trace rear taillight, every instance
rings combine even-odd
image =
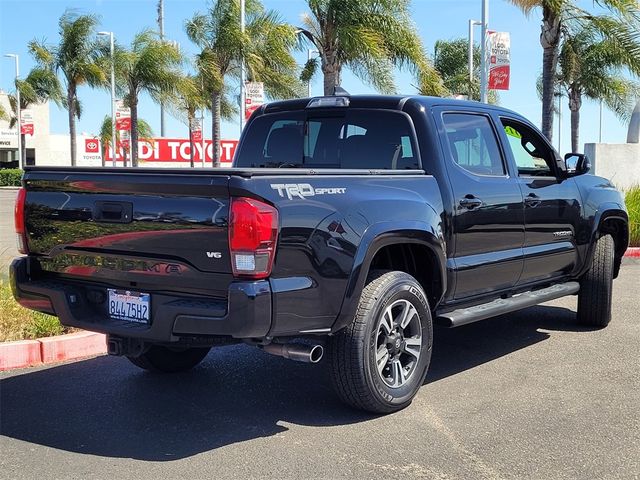
[[[275,254],[278,230],[278,211],[272,206],[254,199],[241,197],[232,199],[230,209],[229,232],[229,242],[232,267],[234,275],[256,279],[266,278],[270,275]]]
[[[26,255],[28,252],[28,245],[25,224],[25,213],[24,211],[25,207],[26,193],[27,193],[25,188],[20,188],[17,195],[15,204],[14,217],[17,246],[19,252]]]

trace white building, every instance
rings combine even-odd
[[[41,104],[30,105],[29,110],[33,115],[34,135],[25,135],[26,155],[26,165],[36,165],[49,166],[70,164],[70,148],[69,135],[50,135],[49,102]],[[0,168],[18,165],[18,149],[17,124],[13,129],[9,129],[10,121],[0,120]],[[78,164],[86,166],[93,165],[97,166],[101,165],[101,159],[100,152],[86,153],[85,140],[94,139],[94,136],[79,135],[77,139],[78,149]],[[8,96],[5,92],[0,91],[0,103],[9,116],[13,116],[10,106]]]
[[[70,138],[68,134],[50,134],[49,102],[30,107],[34,125],[34,135],[25,135],[26,153],[26,166],[70,166]],[[139,165],[149,167],[190,167],[190,146],[187,139],[167,138],[156,138],[149,142],[140,142],[138,150]],[[0,120],[0,168],[18,167],[18,146],[17,127],[9,129],[9,121]],[[98,167],[102,165],[102,150],[99,139],[95,136],[82,133],[76,136],[77,165]],[[221,151],[223,166],[229,166],[237,144],[237,140],[221,140]],[[200,166],[203,143],[197,141],[194,146],[195,164]],[[7,94],[0,90],[0,103],[8,113],[12,115]],[[211,166],[212,148],[210,140],[205,140],[204,145],[206,154],[207,166]],[[118,165],[122,165],[122,159],[118,155],[117,160]],[[109,154],[106,165],[111,166]]]

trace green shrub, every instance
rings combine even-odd
[[[9,284],[0,279],[0,342],[39,338],[69,333],[72,329],[62,326],[57,317],[30,310],[22,307],[14,299]]]
[[[629,216],[630,244],[631,247],[640,247],[640,186],[635,186],[627,191],[625,194],[625,201]]]
[[[21,180],[23,172],[19,169],[0,169],[0,186],[21,186]]]

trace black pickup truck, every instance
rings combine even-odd
[[[562,160],[544,137],[523,117],[506,109],[469,102],[414,96],[332,96],[271,103],[258,109],[247,124],[231,169],[159,170],[140,168],[26,168],[16,207],[16,231],[22,254],[10,267],[14,297],[25,307],[57,315],[63,324],[108,334],[108,353],[125,356],[144,369],[166,372],[182,371],[197,365],[213,346],[243,341],[283,357],[317,363],[326,349],[337,393],[350,405],[373,412],[391,412],[407,406],[424,381],[431,357],[433,324],[456,327],[568,295],[578,295],[577,322],[602,328],[610,322],[612,285],[628,243],[628,219],[622,197],[609,181],[587,173],[591,166],[583,155],[569,154]]]

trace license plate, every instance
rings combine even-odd
[[[148,324],[150,316],[150,294],[120,290],[108,289],[108,306],[109,316],[114,319],[122,320],[139,323]]]

